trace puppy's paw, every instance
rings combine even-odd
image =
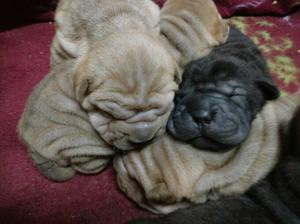
[[[110,161],[110,157],[104,158],[106,157],[100,158],[99,158],[91,156],[89,157],[82,157],[84,158],[79,157],[72,159],[71,160],[72,167],[77,171],[84,174],[95,174],[100,172],[105,168],[106,168],[108,164]]]
[[[60,182],[66,181],[72,178],[76,173],[76,171],[71,167],[65,167],[61,166],[55,162],[48,160],[47,160],[41,156],[36,153],[31,153],[31,157],[42,173],[51,180],[53,181]]]
[[[52,180],[57,182],[61,182],[66,181],[70,179],[76,174],[75,170],[71,167],[61,167],[54,163],[50,162],[48,163],[50,164],[43,166],[39,166],[39,167],[43,174]]]

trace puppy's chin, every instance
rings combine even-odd
[[[216,140],[211,139],[207,137],[198,137],[188,142],[195,147],[200,149],[203,150],[218,152],[224,152],[232,150],[236,146],[243,142],[245,139],[247,135],[241,135],[239,132],[238,134],[231,136],[228,138],[222,138],[222,137]],[[226,143],[227,141],[228,143],[228,144]]]
[[[171,135],[176,138],[180,140],[188,143],[199,149],[209,151],[220,152],[224,152],[232,150],[236,146],[243,142],[246,138],[247,136],[248,130],[240,130],[233,134],[229,136],[222,136],[222,132],[209,135],[202,134],[198,132],[198,133],[197,137],[194,137],[196,133],[194,133],[193,138],[189,138],[188,140],[186,135],[182,140],[182,135],[177,133],[174,129],[170,128],[171,125],[171,121],[169,121],[168,126],[168,130]]]
[[[200,137],[195,139],[194,139],[190,141],[190,144],[199,149],[204,150],[216,152],[224,152],[228,151],[232,149],[230,146],[222,144],[218,142],[216,142],[204,137]]]

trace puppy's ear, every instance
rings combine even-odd
[[[259,90],[261,91],[265,98],[265,100],[272,100],[277,99],[280,95],[280,93],[277,87],[271,78],[269,79],[261,80],[257,80],[255,83]]]
[[[51,46],[51,65],[54,66],[69,59],[75,59],[80,57],[86,53],[88,49],[87,45],[88,45],[82,26],[82,22],[79,16],[74,16],[75,12],[72,4],[77,4],[70,1],[60,1],[58,4],[55,15],[56,33]],[[79,29],[82,32],[78,32]]]

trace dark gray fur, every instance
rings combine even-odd
[[[213,151],[225,151],[240,143],[247,137],[251,123],[266,101],[275,99],[279,96],[279,92],[272,79],[264,58],[256,45],[247,37],[235,28],[231,28],[229,37],[226,43],[217,47],[207,56],[198,60],[191,62],[186,68],[183,75],[183,80],[177,93],[175,101],[175,108],[170,118],[168,125],[169,132],[177,139],[190,143],[196,147]]]

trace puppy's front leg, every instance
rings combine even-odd
[[[99,136],[90,123],[87,113],[84,111],[76,100],[72,80],[73,73],[69,71],[74,65],[66,63],[66,65],[59,66],[38,85],[33,92],[28,101],[25,111],[19,124],[19,132],[21,139],[25,142],[29,149],[31,157],[44,175],[55,181],[64,181],[74,176],[76,171],[89,174],[99,172],[108,164],[114,152]]]

